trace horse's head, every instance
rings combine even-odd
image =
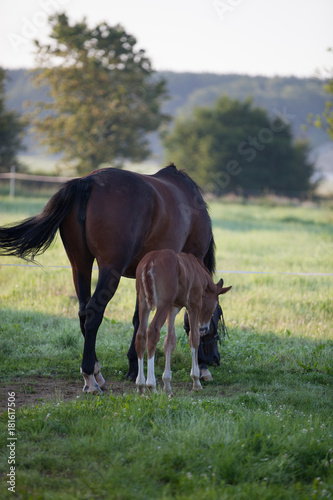
[[[206,334],[201,337],[201,344],[204,357],[204,363],[208,365],[220,365],[220,355],[218,347],[218,343],[220,339],[218,328],[219,328],[219,322],[221,321],[222,311],[221,306],[218,304],[212,316],[210,321],[209,330]]]

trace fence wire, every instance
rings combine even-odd
[[[236,270],[216,270],[215,273],[248,275],[252,274],[265,275],[275,275],[298,276],[311,276],[328,277],[333,276],[333,273],[313,272],[292,272],[270,271],[258,271]],[[0,263],[0,267],[17,267],[51,269],[71,269],[71,265],[49,265],[25,264],[4,264]],[[98,270],[98,266],[93,266],[92,270]]]

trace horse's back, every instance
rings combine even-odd
[[[178,171],[175,166],[169,166],[150,176],[113,168],[96,171],[89,175],[92,181],[91,195],[87,203],[85,223],[85,235],[88,248],[99,264],[105,266],[112,263],[124,276],[134,277],[137,264],[145,254],[152,250],[169,248],[178,253],[182,251],[191,252],[201,259],[205,258],[212,236],[210,218],[198,187],[187,175]]]

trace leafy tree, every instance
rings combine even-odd
[[[271,118],[264,109],[253,107],[250,99],[242,102],[223,96],[216,101],[214,108],[202,107],[196,108],[192,117],[177,119],[173,131],[165,135],[164,144],[169,157],[188,171],[202,187],[217,194],[234,191],[246,194],[267,191],[293,196],[312,189],[310,179],[313,173],[313,166],[306,161],[308,147],[306,143],[293,144],[290,123],[292,117],[285,112],[276,112]]]
[[[0,172],[8,172],[12,166],[19,168],[19,164],[17,157],[18,152],[24,148],[22,144],[22,136],[25,126],[24,121],[18,116],[16,112],[6,110],[5,105],[5,79],[6,75],[4,69],[0,68]]]
[[[318,114],[314,117],[313,113],[308,115],[308,122],[314,124],[318,128],[324,129],[328,134],[331,140],[333,140],[333,75],[332,77],[333,71],[331,71],[331,76],[328,81],[328,82],[324,84],[324,90],[330,95],[330,99],[326,101],[324,111],[320,115]],[[333,49],[329,49],[330,53]]]
[[[89,29],[85,20],[71,26],[65,13],[50,17],[52,31],[51,35],[52,43],[42,44],[36,40],[38,68],[34,73],[35,84],[49,86],[51,101],[38,103],[34,120],[35,128],[43,143],[48,145],[51,152],[63,154],[63,160],[74,166],[79,174],[84,174],[104,163],[112,162],[120,166],[126,158],[138,161],[145,159],[150,154],[146,134],[157,129],[168,118],[160,112],[161,100],[166,98],[166,88],[164,79],[155,79],[151,64],[144,51],[135,49],[136,39],[119,25],[112,27],[104,23],[97,25],[94,29]],[[37,116],[42,111],[42,118]]]

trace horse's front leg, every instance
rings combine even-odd
[[[129,366],[128,371],[126,375],[126,379],[133,381],[135,381],[137,377],[138,373],[138,359],[136,350],[135,345],[136,337],[139,326],[139,309],[138,302],[136,302],[136,306],[134,314],[132,320],[133,327],[134,329],[132,338],[130,346],[127,355]]]

